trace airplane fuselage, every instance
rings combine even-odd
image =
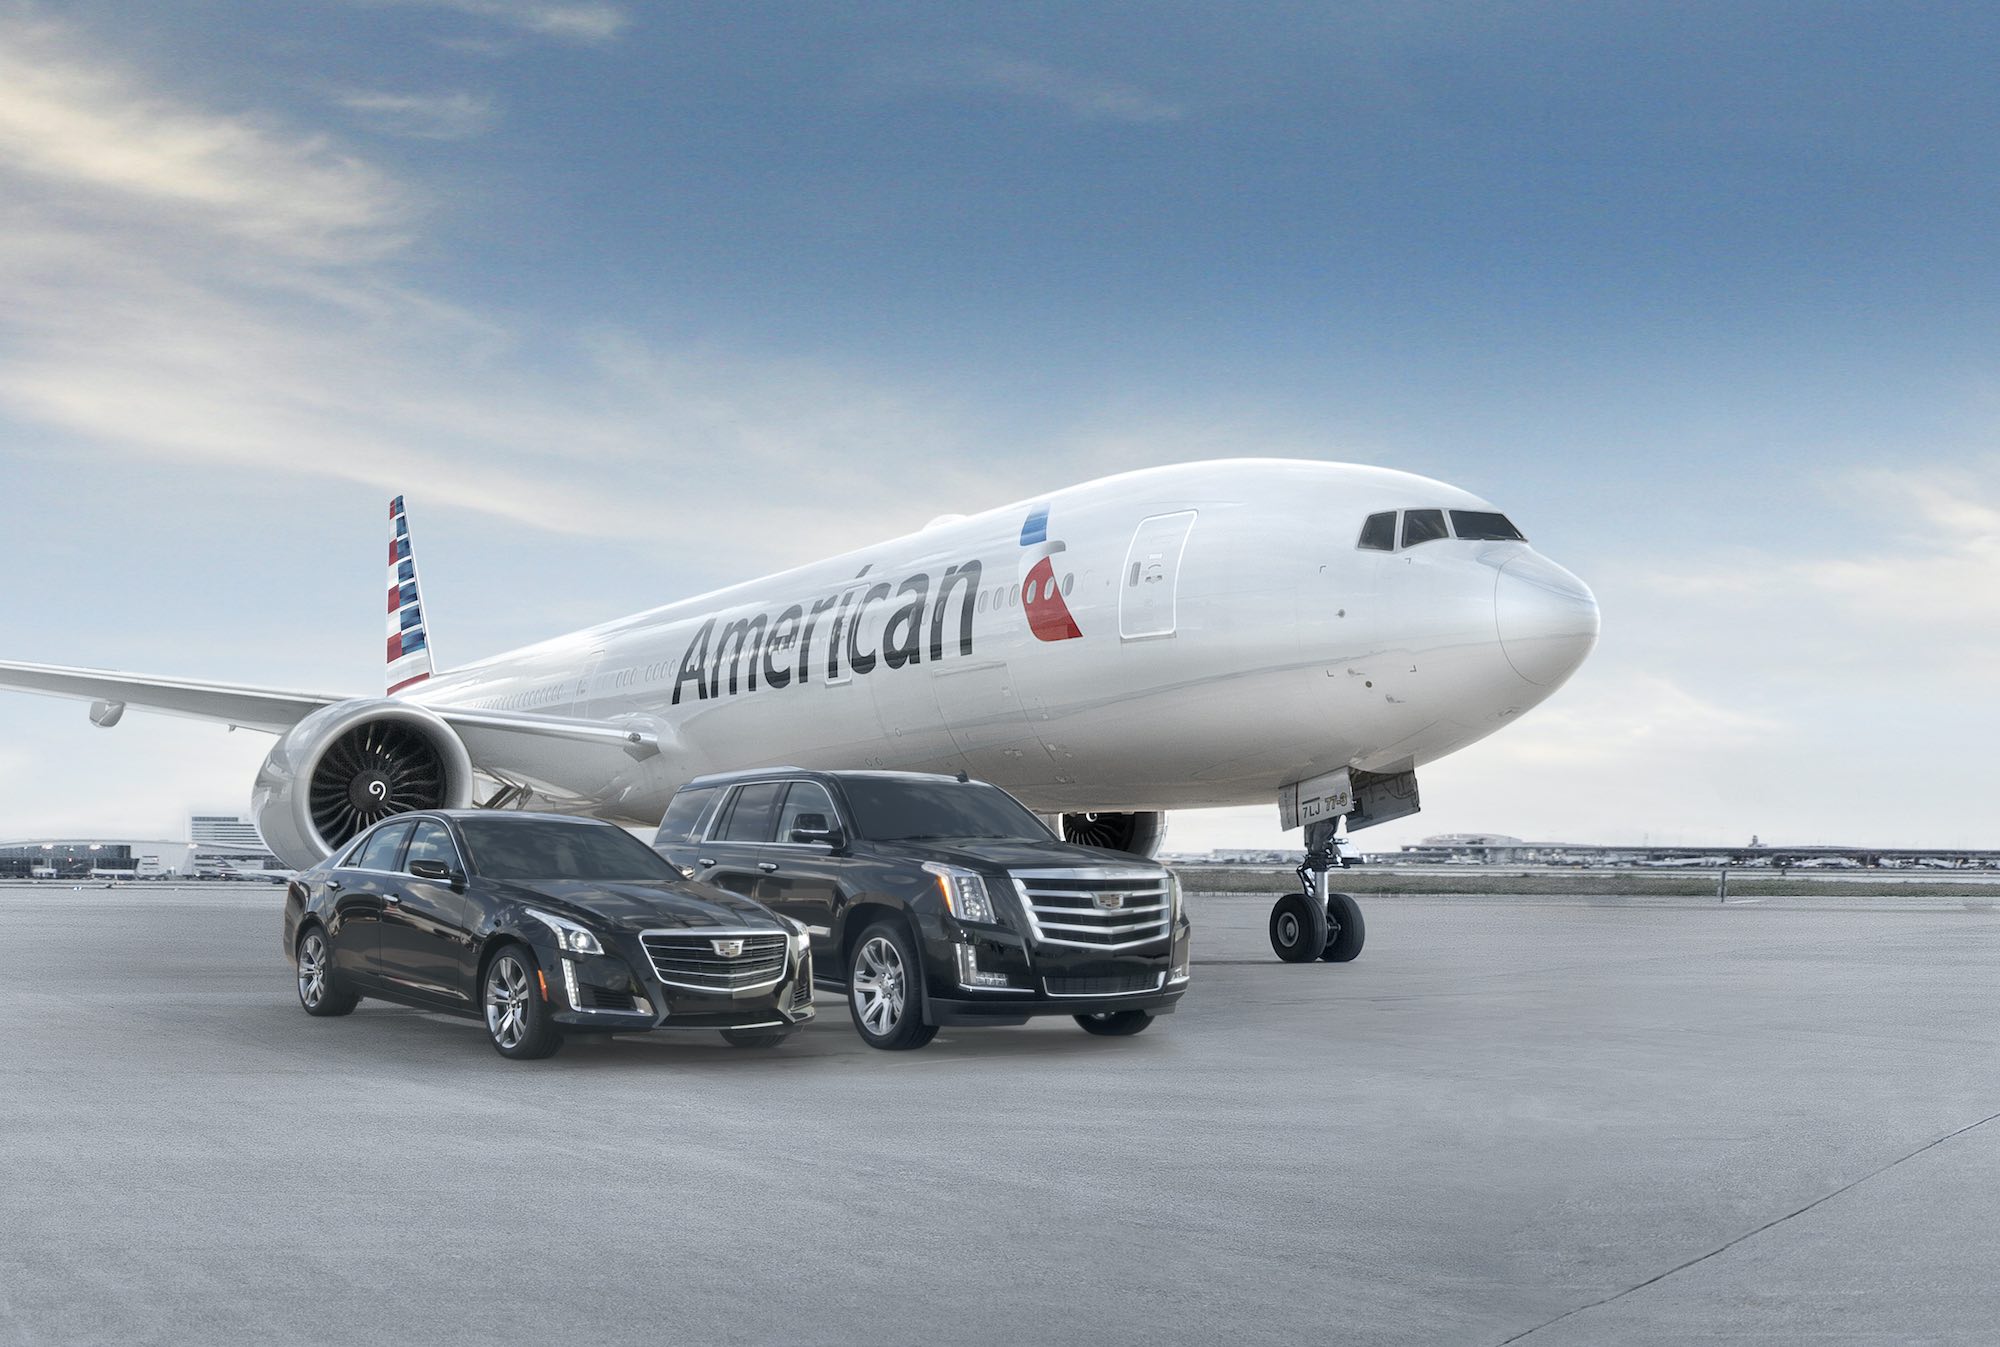
[[[609,779],[578,779],[556,767],[531,783],[549,802],[638,823],[656,822],[674,788],[699,773],[777,764],[967,772],[1009,788],[1036,810],[1158,810],[1273,802],[1281,786],[1343,767],[1388,772],[1417,767],[1485,737],[1549,695],[1587,655],[1598,629],[1595,605],[1584,585],[1520,541],[1442,538],[1384,551],[1356,545],[1366,517],[1396,510],[1493,511],[1480,497],[1423,477],[1359,466],[1254,458],[1150,469],[1083,484],[965,518],[949,517],[908,536],[565,636],[433,678],[404,695],[417,704],[645,724],[663,749]]]

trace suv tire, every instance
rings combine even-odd
[[[847,972],[849,1008],[857,1031],[869,1046],[890,1051],[920,1048],[933,1039],[938,1029],[923,1020],[921,972],[909,933],[901,922],[883,921],[868,926],[852,946]]]

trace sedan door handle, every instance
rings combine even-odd
[[[329,879],[326,883],[326,888],[330,891],[339,891],[342,887],[341,882],[337,879]]]
[[[758,869],[766,873],[776,872],[780,868],[777,863],[767,861],[758,863]]]

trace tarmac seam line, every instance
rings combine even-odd
[[[1623,1290],[1569,1310],[1547,1321],[1501,1340],[1497,1347],[1507,1347],[1577,1315],[1615,1302],[1716,1257],[1739,1245],[1843,1195],[1938,1146],[1999,1120],[2000,1112],[1996,1112],[1936,1138],[1904,1155],[1782,1216],[1776,1218],[1709,1251]]]

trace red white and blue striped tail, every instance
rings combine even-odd
[[[393,695],[429,679],[434,669],[402,495],[390,503],[391,528],[387,576],[387,692]]]

